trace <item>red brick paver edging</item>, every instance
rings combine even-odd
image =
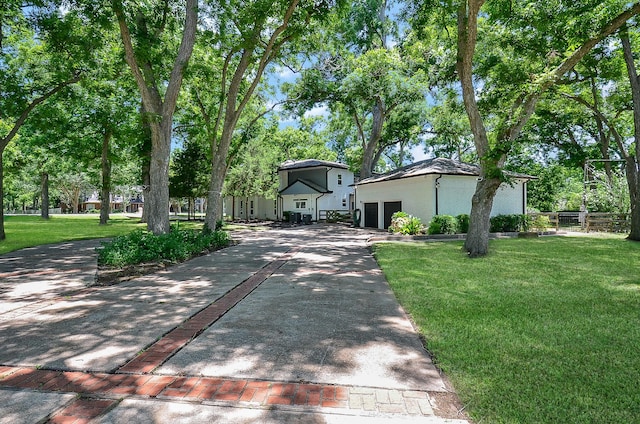
[[[105,401],[119,399],[125,396],[214,403],[247,405],[257,407],[289,406],[294,407],[339,409],[347,413],[377,413],[428,416],[434,415],[428,391],[401,390],[302,383],[292,383],[206,377],[166,376],[143,374],[117,374],[46,370],[20,367],[0,367],[0,387],[76,393],[85,396],[90,396],[91,400],[77,400],[52,417],[53,422],[70,422],[55,417],[69,417],[73,411],[81,411],[82,416],[98,411],[98,415],[111,409],[116,404],[95,402],[100,399]]]
[[[150,374],[156,369],[203,332],[254,290],[299,251],[300,247],[294,248],[262,268],[238,285],[167,333],[136,356],[113,372],[97,372],[65,371],[14,366],[0,366],[0,387],[68,393],[81,395],[47,418],[49,423],[87,423],[115,408],[125,397],[168,400],[176,400],[213,405],[234,405],[261,408],[293,408],[302,407],[306,410],[328,408],[343,414],[358,415],[395,414],[418,416],[434,416],[433,397],[425,391],[388,389],[309,383],[301,383],[191,376],[171,376]]]

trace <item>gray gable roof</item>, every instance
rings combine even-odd
[[[307,180],[303,179],[298,179],[284,189],[279,192],[282,195],[291,195],[321,193],[331,193],[333,192],[324,188],[319,185]]]
[[[336,162],[327,161],[310,159],[296,161],[290,160],[286,161],[279,166],[278,171],[304,168],[323,167],[331,167],[335,168],[348,169],[348,166],[344,164]]]
[[[372,183],[413,177],[432,174],[472,176],[480,176],[480,169],[477,165],[473,165],[444,158],[434,158],[417,162],[397,169],[381,175],[373,176],[358,182],[354,185],[359,185]],[[510,177],[530,179],[536,178],[528,175],[513,173],[507,173]]]

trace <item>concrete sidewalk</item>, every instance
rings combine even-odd
[[[103,423],[158,422],[214,422],[247,423],[253,422],[374,423],[406,422],[427,423],[462,422],[451,405],[456,400],[430,360],[412,326],[395,299],[365,243],[371,233],[325,224],[277,230],[233,233],[239,244],[164,270],[114,286],[85,288],[90,270],[96,271],[91,242],[17,252],[0,258],[0,423],[68,422],[81,417]],[[66,252],[78,253],[67,258]]]

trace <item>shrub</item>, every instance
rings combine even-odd
[[[114,238],[111,242],[102,243],[102,247],[96,249],[98,253],[98,264],[119,267],[149,262],[162,261],[180,262],[207,251],[229,245],[229,238],[227,232],[205,230],[201,231],[188,229],[182,230],[173,227],[169,233],[157,235],[141,229],[135,230],[128,234]]]
[[[531,227],[537,231],[544,231],[551,226],[550,220],[549,216],[545,215],[537,215],[533,221],[531,223]]]
[[[396,212],[392,215],[391,224],[388,230],[393,233],[398,233],[406,235],[415,235],[421,233],[423,230],[423,226],[420,219],[412,216],[404,212],[400,211]]]
[[[432,219],[429,225],[428,232],[430,234],[456,234],[458,231],[458,221],[455,217],[448,215],[435,215]]]
[[[516,214],[506,214],[502,215],[497,215],[490,218],[490,232],[513,232],[528,231],[531,225],[530,223],[531,219],[528,215]]]
[[[461,215],[456,216],[457,224],[459,233],[468,233],[470,219],[468,214],[459,214]]]

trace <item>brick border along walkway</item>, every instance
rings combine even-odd
[[[195,402],[214,401],[257,407],[269,407],[275,405],[285,405],[339,409],[343,412],[359,413],[366,412],[433,416],[434,412],[427,392],[419,391],[338,386],[332,385],[277,382],[206,377],[163,376],[146,374],[124,374],[90,373],[71,371],[55,371],[21,367],[6,367],[0,367],[0,386],[16,388],[60,392],[72,392],[90,397],[94,400],[120,399],[124,396],[135,396],[171,400],[187,400]],[[81,410],[79,417],[86,417],[88,409],[95,412],[94,418],[112,408],[115,404],[106,402],[103,408],[98,408],[94,402],[81,402],[77,400],[57,415],[70,416],[68,409]]]
[[[0,387],[76,393],[82,395],[49,418],[49,423],[87,422],[115,408],[124,395],[171,400],[181,399],[196,402],[220,402],[228,406],[230,402],[253,407],[270,407],[274,405],[284,405],[339,409],[344,413],[383,413],[434,416],[428,392],[418,391],[339,386],[323,384],[286,383],[282,382],[204,377],[164,376],[149,374],[197,337],[254,290],[272,274],[294,256],[301,248],[293,248],[265,266],[221,297],[160,338],[141,353],[112,373],[49,370],[26,367],[0,366]]]

